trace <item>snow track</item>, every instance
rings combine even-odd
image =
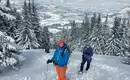
[[[130,80],[130,66],[126,65],[120,63],[119,59],[115,57],[103,56],[94,56],[93,63],[92,61],[91,69],[87,72],[86,72],[82,75],[77,75],[77,73],[79,69],[81,61],[81,53],[79,52],[73,52],[69,62],[68,68],[67,75],[70,79],[71,80]],[[47,76],[47,80],[57,80],[55,69],[52,63],[48,65],[48,70],[47,72],[47,67],[46,60],[50,58],[51,58],[52,54],[45,54],[43,50],[32,50],[28,51],[23,51],[24,53],[24,55],[27,59],[19,72],[12,71],[10,68],[7,68],[6,71],[1,74],[0,75],[0,80],[46,80],[46,74]],[[53,51],[55,50],[51,50],[51,53],[55,52]]]

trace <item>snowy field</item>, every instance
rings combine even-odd
[[[130,67],[129,65],[121,64],[119,58],[114,57],[102,56],[94,56],[93,63],[92,61],[91,69],[87,72],[86,72],[81,76],[82,75],[77,75],[77,73],[79,69],[79,65],[81,61],[81,53],[79,52],[73,52],[71,57],[69,63],[67,74],[70,79],[71,80],[130,80]],[[54,50],[51,50],[51,54],[45,54],[43,50],[33,50],[27,51],[23,51],[25,58],[26,56],[26,61],[25,61],[23,66],[22,66],[20,71],[18,72],[12,70],[8,68],[7,67],[6,71],[1,74],[0,75],[0,80],[46,80],[47,77],[47,80],[57,80],[55,69],[52,63],[48,65],[48,70],[47,72],[47,67],[46,60],[52,57],[52,52],[53,54]]]

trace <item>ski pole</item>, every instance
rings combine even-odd
[[[48,65],[47,63],[47,67],[46,76],[46,80],[48,79]]]

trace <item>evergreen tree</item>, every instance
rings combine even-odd
[[[16,25],[15,21],[17,20],[10,20],[9,23],[8,27],[9,25],[9,27],[7,31],[7,34],[13,38],[15,38],[15,35],[16,31],[15,33],[16,29]]]
[[[94,23],[92,24],[96,24],[94,28],[93,29],[92,35],[90,37],[92,47],[93,45],[94,51],[96,54],[103,54],[101,47],[102,45],[101,46],[102,42],[101,39],[102,41],[102,35],[101,37],[102,30],[101,32],[102,28],[101,16],[100,13],[97,19],[95,20],[98,20]]]
[[[54,36],[53,43],[53,47],[55,50],[58,46],[55,34]]]
[[[23,10],[22,12],[24,19],[27,15],[28,11],[27,7],[27,3],[26,0],[24,2]]]
[[[112,55],[116,56],[120,54],[121,52],[121,47],[122,43],[120,39],[119,30],[119,29],[121,25],[121,19],[117,17],[115,17],[114,24],[112,29],[111,38],[107,40],[106,51],[106,55]]]
[[[16,44],[18,44],[18,40],[17,42],[19,34],[23,28],[23,24],[22,26],[23,22],[23,19],[22,21],[21,16],[17,16],[16,21],[17,19],[16,24],[17,28],[15,32],[15,39],[14,37]]]
[[[65,40],[66,38],[66,31],[64,27],[65,26],[63,26],[61,39]]]
[[[16,26],[16,33],[19,32],[19,31],[22,27],[23,20],[21,15],[22,14],[18,13],[16,15],[16,22],[15,20]]]
[[[32,23],[32,27],[34,31],[35,35],[36,33],[36,37],[37,39],[39,44],[41,44],[40,39],[43,37],[40,36],[41,32],[41,30],[39,29],[41,29],[40,25],[40,21],[37,10],[34,0],[32,0],[32,17],[31,21]]]
[[[45,50],[45,52],[49,53],[50,51],[49,52],[50,46],[50,34],[48,28],[49,27],[44,27],[42,34],[42,44],[44,45],[42,45]]]
[[[119,55],[124,56],[128,56],[128,53],[127,55],[128,51],[128,50],[130,46],[130,41],[128,31],[129,30],[126,22],[126,19],[124,19],[122,24],[120,32],[122,44],[122,48],[121,49],[122,53]]]
[[[0,2],[1,7],[0,5],[0,14],[1,12],[0,17],[0,27],[1,25],[0,29],[1,31],[8,32],[8,30],[10,27],[9,28],[9,23],[11,20],[15,20],[15,17],[10,13],[8,12],[11,12],[11,9],[7,7],[1,3]]]
[[[84,43],[84,45],[88,44],[90,40],[89,41],[90,33],[90,23],[88,18],[87,15],[86,15],[81,26],[82,33],[80,34],[82,34],[81,41],[79,42],[83,42],[80,44],[83,45]]]
[[[31,49],[38,48],[39,45],[37,41],[36,36],[33,29],[31,28],[32,26],[30,19],[30,16],[28,12],[28,9],[26,1],[24,2],[23,13],[23,18],[24,16],[23,24],[23,29],[22,27],[20,33],[15,37],[17,37],[17,41],[19,45],[21,45],[26,49]]]
[[[68,33],[68,29],[65,29],[64,25],[63,28],[61,36],[61,39],[65,40],[67,43],[69,39],[68,38],[69,34]]]
[[[15,20],[9,20],[7,23],[8,29],[7,30],[7,34],[12,37],[15,38],[16,34],[17,26],[16,25],[17,19],[13,19]],[[18,13],[15,7],[12,7],[10,3],[10,0],[7,0],[6,4],[6,8],[7,7],[11,10],[7,12],[9,13],[15,17],[16,18],[18,16],[16,16]]]
[[[18,37],[17,41],[19,45],[22,45],[24,49],[34,49],[39,47],[39,43],[38,45],[37,40],[36,38],[33,30],[31,30],[31,28],[27,25],[24,23],[24,27],[25,26],[18,36]]]
[[[75,21],[73,21],[69,24],[71,24],[71,30],[70,34],[69,43],[68,43],[70,47],[70,50],[73,51],[76,47],[76,45],[78,42],[77,38],[79,38],[77,29],[78,29]]]
[[[28,4],[28,8],[26,9],[28,9],[28,13],[31,19],[32,11],[32,7],[31,0],[29,0]]]
[[[105,55],[106,51],[105,52],[106,42],[109,38],[109,32],[110,30],[108,24],[108,16],[107,14],[105,22],[103,24],[101,31],[101,41],[100,39],[101,43],[101,49],[103,53],[101,54]]]
[[[34,0],[32,0],[32,24],[34,29],[37,35],[38,30],[37,32],[37,29],[39,29],[40,25],[39,26],[40,22],[39,24],[40,21],[37,10]]]
[[[11,7],[10,0],[7,0],[6,3],[6,7]]]
[[[20,54],[21,54],[20,50],[21,50],[17,44],[16,46],[14,39],[9,36],[7,36],[7,34],[0,32],[0,45],[1,43],[0,48],[0,66],[5,66],[3,67],[10,66],[16,70],[20,70],[16,67],[21,64],[22,61],[19,59]]]
[[[130,42],[130,32],[129,34],[130,30],[130,22],[129,19],[127,23],[128,33],[127,32],[128,38]],[[126,55],[130,56],[130,45],[128,48],[128,53]]]
[[[91,17],[91,22],[90,33],[94,32],[93,31],[93,29],[96,25],[97,20],[96,15],[96,14],[95,12],[92,18]]]
[[[71,40],[74,40],[78,37],[77,34],[78,36],[77,31],[78,33],[77,29],[76,22],[74,21],[71,22],[71,28],[72,26],[70,37],[71,35]]]

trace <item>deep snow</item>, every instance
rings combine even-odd
[[[86,73],[85,73],[81,76],[82,75],[77,75],[77,72],[79,68],[79,65],[81,61],[81,52],[73,52],[69,62],[67,74],[70,79],[71,80],[130,80],[130,66],[120,63],[120,62],[119,58],[115,57],[105,56],[99,56],[95,55],[93,58],[93,63],[92,61],[91,69]],[[55,69],[52,63],[48,65],[48,70],[47,72],[47,67],[46,60],[52,57],[52,52],[53,54],[54,50],[51,50],[51,54],[48,54],[44,53],[44,50],[26,50],[24,51],[23,51],[25,58],[26,56],[26,61],[25,61],[23,66],[22,66],[20,71],[18,72],[14,71],[9,68],[6,68],[5,73],[4,71],[1,75],[0,73],[0,80],[46,80],[46,74],[47,76],[47,80],[57,80],[56,78],[56,74]]]

